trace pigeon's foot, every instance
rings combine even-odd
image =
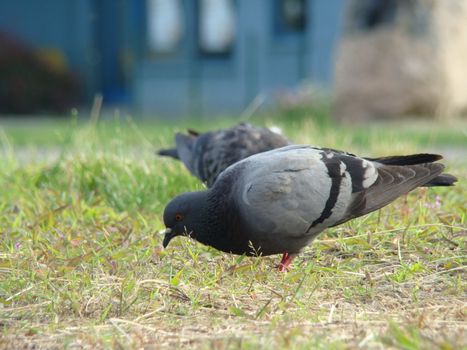
[[[277,267],[280,272],[286,272],[290,270],[290,265],[295,255],[287,253],[284,253],[282,257],[281,261]]]

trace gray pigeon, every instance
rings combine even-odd
[[[242,123],[233,127],[205,133],[199,133],[192,130],[188,130],[188,134],[177,133],[175,137],[176,144],[176,148],[159,150],[158,154],[164,156],[168,156],[182,161],[191,173],[205,183],[209,188],[213,185],[218,175],[230,165],[251,155],[285,146],[291,143],[281,135],[266,128],[258,128],[246,123]]]
[[[367,159],[334,150],[314,148],[310,146],[292,145],[251,156],[234,164],[221,173],[213,187],[204,191],[187,193],[178,196],[167,205],[163,217],[166,228],[163,246],[167,247],[171,239],[177,236],[189,236],[204,244],[225,252],[242,255],[261,255],[284,254],[279,268],[285,270],[293,258],[321,232],[326,228],[338,225],[386,206],[400,196],[420,186],[451,186],[458,179],[448,174],[442,174],[445,165],[434,162],[443,158],[437,154],[420,154]]]

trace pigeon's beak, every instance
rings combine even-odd
[[[167,247],[171,239],[177,235],[169,228],[166,228],[163,232],[164,235],[163,246],[165,248]]]

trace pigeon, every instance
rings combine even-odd
[[[209,187],[212,187],[218,175],[230,165],[251,155],[285,146],[290,144],[289,140],[278,133],[266,128],[258,128],[246,123],[241,123],[233,127],[205,133],[199,133],[193,130],[188,130],[188,134],[177,133],[175,137],[176,144],[176,148],[159,150],[158,154],[164,156],[168,156],[182,161],[191,173],[197,177]]]
[[[399,197],[420,186],[452,186],[457,180],[455,176],[443,173],[444,165],[436,162],[443,157],[435,154],[419,154],[365,159],[345,152],[302,145],[292,145],[254,155],[232,165],[220,174],[213,187],[202,191],[185,193],[175,197],[166,207],[162,218],[166,227],[163,242],[164,249],[175,236],[189,236],[201,243],[228,253],[251,256],[264,256],[276,254],[283,254],[279,269],[287,270],[293,258],[321,232],[327,228],[336,226],[384,207]]]

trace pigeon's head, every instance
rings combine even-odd
[[[163,218],[166,228],[163,243],[164,248],[167,247],[172,238],[182,235],[185,236],[189,236],[192,234],[197,222],[197,214],[203,202],[203,192],[193,192],[189,193],[185,193],[174,198],[165,208]]]

